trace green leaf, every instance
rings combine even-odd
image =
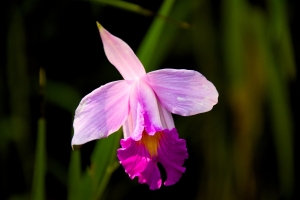
[[[270,19],[269,21],[270,25],[269,33],[272,40],[274,46],[276,46],[276,50],[277,55],[275,59],[277,59],[279,63],[282,63],[277,67],[281,68],[281,76],[285,77],[288,80],[296,77],[296,71],[295,60],[293,51],[291,35],[289,26],[288,17],[288,11],[287,6],[285,1],[277,0],[268,0],[267,2]]]
[[[15,143],[21,163],[22,170],[25,177],[26,184],[31,184],[31,169],[26,166],[31,166],[32,160],[32,153],[28,147],[28,145],[32,145],[29,137],[31,132],[30,127],[30,90],[28,71],[27,51],[26,38],[26,32],[23,20],[24,16],[21,9],[17,5],[12,4],[11,14],[9,22],[10,23],[7,32],[7,50],[6,52],[7,56],[7,62],[6,77],[8,89],[8,101],[10,114],[8,127],[4,127],[9,130],[8,139]]]
[[[71,155],[69,168],[68,179],[68,199],[71,200],[80,200],[80,195],[81,177],[81,170],[80,155],[80,151],[74,151],[70,153],[72,154]]]
[[[36,200],[40,200],[45,199],[45,182],[46,162],[46,140],[45,142],[46,136],[46,123],[44,118],[40,118],[38,121],[38,129],[37,138],[35,159],[34,168],[33,178],[32,191],[32,198],[30,199]]]
[[[166,57],[167,57],[169,53],[173,52],[173,48],[178,49],[178,41],[176,41],[177,37],[183,37],[181,36],[190,31],[190,24],[186,23],[184,20],[189,16],[190,12],[190,4],[184,1],[176,1],[173,6],[171,10],[167,14],[167,16],[158,14],[157,17],[159,21],[165,21],[164,25],[161,28],[160,33],[157,38],[152,38],[157,40],[156,45],[157,46],[153,46],[154,50],[152,55],[146,55],[147,56],[152,56],[148,63],[145,64],[147,71],[158,69],[161,65]],[[150,42],[141,42],[144,43],[151,43],[149,37],[144,36],[144,40],[149,40]],[[147,54],[147,45],[139,49],[144,48],[146,53]],[[138,50],[138,55],[142,51]],[[186,44],[186,42],[183,43]]]
[[[287,83],[283,82],[282,76],[278,71],[275,63],[270,60],[271,65],[268,66],[268,82],[269,80],[268,94],[270,104],[269,105],[272,123],[273,130],[279,168],[279,177],[281,185],[281,192],[287,197],[292,195],[294,180],[294,176],[293,143],[292,132],[293,134],[293,128],[291,115],[291,111],[289,105],[287,90]]]
[[[95,199],[100,199],[101,195],[102,196],[110,177],[113,172],[119,165],[117,161],[116,151],[119,145],[120,137],[121,139],[122,131],[120,130],[115,133],[111,135],[107,138],[97,141],[97,143],[91,159],[92,161],[91,163],[90,174],[93,180],[95,191],[94,190],[94,195]]]
[[[137,55],[147,71],[151,71],[154,70],[153,66],[151,65],[151,61],[155,58],[156,52],[156,51],[159,47],[161,36],[164,30],[165,25],[166,21],[161,18],[157,17],[156,17],[149,28],[137,52]],[[161,6],[158,12],[159,15],[165,16],[167,17],[171,11],[174,3],[176,1],[172,0],[165,0]]]
[[[128,2],[123,1],[111,0],[87,0],[90,1],[92,3],[100,3],[111,6],[124,10],[136,13],[147,16],[153,15],[153,12],[150,10],[144,8],[136,4]]]
[[[78,164],[74,163],[74,167],[70,168],[73,172],[70,171],[70,175],[69,180],[72,181],[79,181],[76,183],[69,183],[74,185],[69,187],[69,199],[72,199],[73,196],[75,200],[77,199],[81,200],[82,199],[100,199],[103,195],[105,189],[112,174],[119,165],[116,155],[116,151],[119,145],[119,143],[122,133],[121,129],[107,138],[105,138],[97,141],[96,145],[91,157],[91,166],[87,169],[83,175],[83,177],[78,180]],[[77,187],[79,189],[76,191],[75,191]],[[76,160],[71,162],[77,162]]]

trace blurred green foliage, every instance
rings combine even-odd
[[[300,47],[295,45],[291,36],[292,3],[278,0],[253,1],[239,0],[226,0],[214,1],[202,0],[128,1],[108,0],[61,1],[57,2],[33,0],[3,2],[4,35],[0,38],[6,53],[0,59],[0,177],[1,199],[139,199],[160,199],[182,197],[190,199],[292,199],[295,195],[295,163],[294,159],[295,115],[292,110],[293,102],[293,87],[296,77],[295,55],[294,49]],[[178,68],[197,70],[214,83],[220,95],[219,102],[210,112],[190,117],[174,116],[176,126],[181,137],[186,139],[190,157],[185,164],[187,171],[178,183],[170,187],[163,187],[157,191],[150,191],[147,185],[139,185],[136,180],[131,181],[121,166],[117,163],[116,152],[122,134],[121,130],[105,139],[88,143],[72,150],[71,146],[73,114],[82,97],[96,88],[108,82],[121,78],[105,57],[95,21],[100,22],[106,29],[129,44],[137,53],[147,71],[163,68]]]

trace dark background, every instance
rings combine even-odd
[[[129,178],[121,165],[112,174],[104,191],[100,196],[104,199],[171,199],[179,198],[190,199],[296,199],[297,170],[296,161],[297,132],[299,132],[297,106],[299,91],[297,76],[300,49],[298,35],[299,15],[297,11],[299,7],[292,1],[242,1],[238,3],[232,0],[216,1],[201,0],[176,1],[168,18],[156,16],[162,1],[125,1],[138,5],[153,13],[145,16],[140,10],[133,12],[123,7],[117,7],[101,1],[64,1],[14,0],[0,2],[1,23],[0,91],[0,199],[34,199],[35,186],[34,179],[36,169],[39,119],[43,119],[46,123],[45,127],[44,152],[41,157],[45,166],[41,172],[44,181],[38,182],[39,187],[46,189],[42,195],[43,199],[74,199],[69,195],[74,192],[70,186],[71,146],[73,114],[81,98],[98,87],[112,81],[122,79],[121,75],[106,59],[95,21],[98,21],[110,32],[123,40],[136,52],[139,48],[153,21],[158,18],[164,21],[165,25],[157,45],[157,51],[148,55],[153,62],[144,66],[147,71],[163,68],[188,69],[197,70],[215,85],[219,93],[219,102],[211,112],[189,117],[174,116],[175,123],[181,138],[186,139],[189,156],[185,163],[186,171],[177,184],[154,191],[150,191],[148,185],[142,185]],[[82,179],[78,179],[80,188],[89,187],[83,180],[84,175],[94,165],[91,160],[97,141],[92,141],[74,150],[81,158],[79,162],[82,175]],[[46,81],[44,85],[39,82],[41,68],[45,73]],[[164,179],[166,175],[160,166]],[[183,27],[182,22],[188,23]]]

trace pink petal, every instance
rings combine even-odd
[[[162,125],[163,128],[166,129],[171,129],[175,128],[175,127],[172,115],[170,112],[163,107],[162,107],[160,103],[158,101],[158,105],[160,117]]]
[[[72,145],[76,145],[83,144],[92,140],[99,139],[105,137],[118,130],[128,117],[129,109],[129,96],[132,83],[128,81],[122,80],[124,81],[117,81],[109,83],[96,89],[82,99],[79,105],[76,110],[74,122],[73,124],[74,128],[74,135],[72,141]]]
[[[131,112],[133,111],[131,110],[130,110],[127,120],[125,121],[122,127],[123,131],[124,139],[126,139],[130,137],[130,136],[134,131],[134,122],[133,117]]]
[[[141,139],[142,133],[144,129],[151,135],[158,131],[162,130],[164,128],[174,128],[174,123],[171,114],[160,106],[155,95],[153,91],[145,81],[140,80],[135,82],[135,83],[132,87],[130,98],[130,111],[129,116],[125,123],[124,122],[123,128],[125,139],[129,137],[137,141]]]
[[[117,69],[126,81],[127,80],[132,80],[137,79],[142,76],[146,74],[145,70],[143,66],[137,57],[132,50],[125,42],[111,34],[106,30],[97,22],[97,24],[103,44],[105,52],[106,55],[108,59]]]
[[[185,170],[182,166],[184,162],[188,157],[185,140],[178,138],[178,134],[176,129],[168,130],[167,129],[155,134],[161,134],[159,141],[159,145],[157,151],[157,155],[151,155],[145,145],[139,141],[135,141],[131,138],[125,139],[121,141],[122,148],[118,149],[118,157],[125,170],[128,174],[131,179],[137,176],[140,183],[145,183],[149,185],[152,190],[160,188],[162,181],[161,176],[159,170],[157,166],[157,162],[161,163],[165,169],[167,174],[167,178],[164,184],[167,185],[171,185],[177,182],[180,178]],[[144,132],[143,137],[148,134]],[[154,136],[147,136],[150,137],[156,137]]]
[[[132,180],[135,176],[139,177],[139,182],[142,183],[147,183],[150,187],[152,190],[160,188],[162,182],[159,170],[154,160],[151,160],[149,153],[143,146],[136,144],[138,143],[131,138],[126,139],[128,140],[122,139],[121,142],[122,148],[118,149],[118,153],[117,155],[126,172]]]
[[[184,116],[192,115],[204,112],[211,110],[214,105],[218,102],[218,93],[214,85],[198,72],[191,70],[162,69],[148,73],[147,75],[142,78],[149,84],[154,91],[163,107],[172,113],[178,114]]]
[[[179,139],[178,134],[175,128],[171,130],[164,130],[165,136],[166,136],[163,140],[162,139],[160,144],[161,148],[158,151],[158,159],[156,160],[162,164],[166,171],[167,175],[167,179],[164,183],[164,185],[172,185],[176,183],[181,177],[183,172],[185,172],[185,168],[181,166],[184,164],[184,160],[188,158],[188,155],[186,147],[186,141],[183,139]]]
[[[154,133],[163,129],[162,122],[160,113],[157,99],[152,89],[147,83],[140,79],[139,84],[139,93],[138,100],[141,106],[144,120],[144,125],[145,129],[148,134],[153,135]]]
[[[130,111],[127,119],[123,125],[124,138],[126,139],[131,136],[134,140],[140,140],[142,133],[144,129],[144,122],[143,111],[141,106],[138,100],[139,94],[139,84],[137,80],[133,85],[131,90],[130,97]]]

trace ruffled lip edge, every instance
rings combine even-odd
[[[138,144],[139,141],[136,141],[131,138],[123,139],[120,141],[122,148],[118,149],[117,156],[125,170],[128,174],[131,179],[138,177],[138,183],[145,183],[149,185],[151,190],[159,189],[162,183],[162,179],[157,163],[160,162],[166,171],[167,177],[165,183],[163,184],[167,186],[172,185],[179,181],[179,180],[186,169],[182,166],[185,160],[188,156],[186,145],[186,141],[183,139],[179,139],[177,131],[174,127],[172,130],[166,129],[163,130],[163,135],[159,141],[159,147],[157,150],[157,156],[151,157],[151,156],[148,150],[144,145]]]

